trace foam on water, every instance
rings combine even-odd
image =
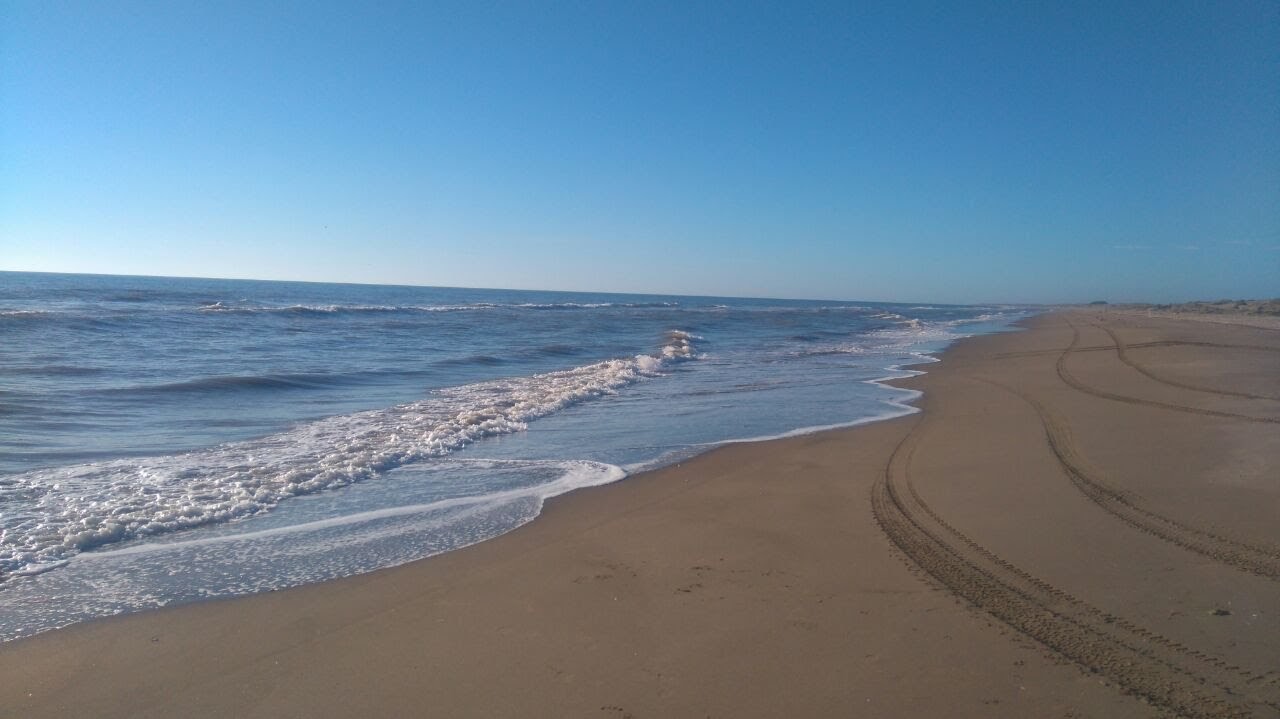
[[[945,343],[968,336],[954,328],[963,321],[924,322],[918,319],[904,319],[894,320],[895,327],[882,328],[865,333],[854,340],[822,343],[792,351],[792,356],[807,357],[818,357],[832,355],[880,355],[933,344]],[[926,357],[918,352],[907,352],[911,357]],[[886,314],[879,319],[894,319]]]
[[[393,471],[402,497],[441,491],[452,484],[430,481],[432,476],[466,465],[485,468],[491,477],[506,472],[520,482],[508,489],[347,514],[335,514],[304,523],[238,531],[209,536],[181,533],[167,540],[132,544],[120,548],[87,552],[58,563],[60,569],[4,587],[4,612],[0,612],[0,641],[63,626],[90,617],[106,616],[181,602],[281,589],[393,566],[477,543],[514,529],[538,516],[545,500],[576,489],[617,481],[627,474],[617,466],[583,461],[444,460]]]
[[[289,497],[313,493],[371,479],[394,468],[431,458],[442,457],[482,438],[524,430],[528,422],[580,402],[614,393],[621,387],[658,375],[670,363],[696,358],[690,333],[673,330],[658,354],[604,361],[557,372],[488,381],[438,390],[426,399],[385,409],[336,416],[300,425],[287,432],[175,455],[106,461],[21,473],[0,486],[0,501],[22,497],[26,510],[0,517],[0,577],[45,570],[83,550],[111,543],[250,516],[271,509]]]
[[[965,337],[966,334],[955,331],[949,322],[925,322],[903,319],[898,327],[879,329],[868,333],[868,343],[876,349],[883,350],[903,348],[932,343],[942,343]]]
[[[0,273],[0,322],[9,341],[0,344],[0,575],[0,640],[84,619],[196,599],[262,591],[376,570],[496,536],[536,517],[547,496],[623,477],[625,468],[646,469],[677,462],[725,442],[772,439],[908,414],[914,392],[878,385],[879,379],[915,373],[897,366],[921,363],[956,337],[999,330],[1018,315],[1018,308],[830,302]]]
[[[325,304],[263,305],[219,300],[202,304],[197,308],[199,312],[243,314],[274,313],[280,314],[303,313],[327,314],[358,313],[448,312],[499,310],[570,310],[612,308],[654,308],[677,307],[677,302],[609,302],[589,303],[567,302],[543,303],[519,303],[507,304],[484,302],[463,304],[423,305],[359,305]],[[6,313],[0,309],[0,316]]]

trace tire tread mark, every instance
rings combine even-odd
[[[1201,415],[1260,423],[1280,424],[1280,418],[1268,417],[1258,417],[1151,400],[1110,392],[1087,385],[1071,374],[1066,365],[1067,358],[1074,353],[1080,338],[1079,328],[1068,320],[1073,333],[1072,342],[1060,355],[1056,363],[1056,371],[1060,379],[1069,386],[1081,392],[1104,399],[1130,404]]]
[[[1077,489],[1098,506],[1136,529],[1233,568],[1274,580],[1280,580],[1280,548],[1257,542],[1248,542],[1189,525],[1140,506],[1132,494],[1113,487],[1087,468],[1088,464],[1077,452],[1067,423],[1030,395],[993,380],[981,379],[986,383],[1004,390],[1020,398],[1036,411],[1042,424],[1049,447],[1068,478]]]
[[[1245,695],[1245,689],[1262,689],[1271,694],[1280,680],[1273,673],[1259,674],[1230,666],[1223,660],[1176,643],[1124,619],[1095,608],[1007,562],[961,533],[925,504],[909,479],[909,468],[922,423],[918,422],[896,448],[872,489],[872,507],[875,519],[888,538],[917,566],[964,600],[1085,668],[1104,675],[1129,692],[1159,706],[1188,717],[1246,717],[1265,707],[1280,716],[1280,704],[1273,698],[1255,698]],[[929,527],[930,521],[960,541],[958,545]],[[905,482],[906,494],[898,487]]]
[[[1218,343],[1199,341],[1167,340],[1159,340],[1126,345],[1130,349],[1182,346],[1206,347],[1224,349],[1238,349],[1276,352],[1280,352],[1280,347],[1260,345]],[[1046,350],[1032,350],[1000,353],[992,356],[996,359],[1000,359],[1047,355],[1061,353],[1059,349],[1048,349]],[[1074,352],[1092,352],[1111,351],[1115,347],[1102,345],[1094,345],[1076,348]]]
[[[1106,332],[1113,342],[1120,361],[1152,380],[1171,386],[1189,390],[1227,396],[1261,400],[1274,400],[1278,398],[1269,396],[1211,388],[1161,377],[1129,356],[1127,350],[1130,346],[1125,343],[1113,329],[1105,325],[1093,323],[1094,326]],[[1132,347],[1148,346],[1150,345],[1132,345]]]

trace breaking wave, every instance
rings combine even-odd
[[[373,305],[337,304],[255,305],[217,301],[204,303],[198,307],[198,311],[210,313],[249,314],[300,314],[323,315],[371,313],[458,312],[496,310],[570,310],[612,308],[652,308],[679,307],[678,303],[670,302],[536,303],[501,304],[484,302],[465,304],[419,305]]]
[[[145,536],[238,519],[266,511],[292,496],[310,494],[371,479],[397,467],[446,455],[486,437],[520,431],[531,421],[584,401],[616,393],[622,387],[660,375],[674,363],[698,358],[692,334],[673,329],[657,353],[593,363],[566,370],[482,382],[437,390],[425,399],[388,408],[325,418],[271,436],[179,454],[114,460],[32,471],[11,477],[0,488],[0,503],[21,497],[29,510],[0,518],[0,578],[44,571],[86,549]]]

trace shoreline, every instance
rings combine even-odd
[[[565,483],[565,478],[532,488],[438,500],[425,504],[410,504],[379,508],[292,524],[233,533],[191,537],[170,543],[128,543],[123,546],[106,545],[38,568],[22,570],[25,577],[58,570],[73,562],[93,562],[137,555],[174,551],[178,549],[232,544],[262,537],[310,532],[391,517],[416,515],[449,507],[477,505],[506,497],[537,498],[540,505],[577,490],[605,485],[688,461],[702,454],[728,445],[769,441],[855,427],[908,415],[920,411],[911,404],[921,395],[918,391],[895,387],[890,383],[923,374],[912,367],[938,362],[936,355],[944,349],[912,352],[912,360],[887,365],[879,370],[891,374],[855,382],[875,386],[886,395],[879,401],[881,412],[828,425],[804,426],[771,435],[751,436],[685,445],[682,452],[669,453],[643,463],[620,465],[590,460],[554,460],[565,464],[580,463],[592,465],[602,472],[601,476]],[[26,624],[24,629],[11,632],[8,625],[0,635],[0,645],[81,624],[187,605],[277,591],[355,576],[431,558],[500,536],[539,518],[539,510],[522,522],[462,545],[457,545],[356,572],[233,594],[205,594],[196,598],[182,597],[141,607],[128,607],[113,614],[100,611],[90,616],[84,615],[60,625],[47,624],[33,631]],[[26,606],[41,604],[41,597],[33,592],[22,598]],[[951,342],[971,336],[956,336]]]
[[[1026,331],[958,339],[924,375],[890,380],[891,386],[925,393],[910,400],[923,411],[847,428],[763,441],[727,443],[673,465],[554,497],[533,522],[469,547],[371,573],[259,595],[214,600],[87,622],[0,644],[0,715],[197,716],[343,716],[353,713],[529,716],[744,716],[846,714],[858,707],[877,716],[1157,716],[1159,708],[1210,717],[1218,706],[1252,711],[1273,701],[1271,683],[1246,680],[1280,664],[1279,593],[1266,548],[1251,555],[1234,546],[1280,547],[1274,521],[1280,490],[1261,481],[1280,464],[1271,359],[1280,341],[1239,327],[1132,317],[1104,317],[1081,311],[1023,319]],[[1131,631],[1159,639],[1147,655],[1124,655]],[[1127,340],[1129,353],[1097,350],[1107,343],[1106,329]],[[1234,691],[1220,696],[1184,680],[1188,674]],[[1067,625],[1040,618],[1046,608],[1071,620]],[[1063,379],[1115,398],[1076,391]],[[1207,344],[1264,347],[1233,351]],[[1126,499],[1110,503],[1097,487]]]

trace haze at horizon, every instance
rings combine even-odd
[[[1160,301],[1280,295],[1280,45],[1280,6],[1238,2],[1207,6],[1178,3],[1049,7],[895,5],[892,9],[715,4],[624,7],[558,4],[477,8],[470,4],[360,8],[338,4],[178,6],[141,3],[7,4],[0,12],[0,262],[2,270],[138,274],[702,295],[956,302]]]

